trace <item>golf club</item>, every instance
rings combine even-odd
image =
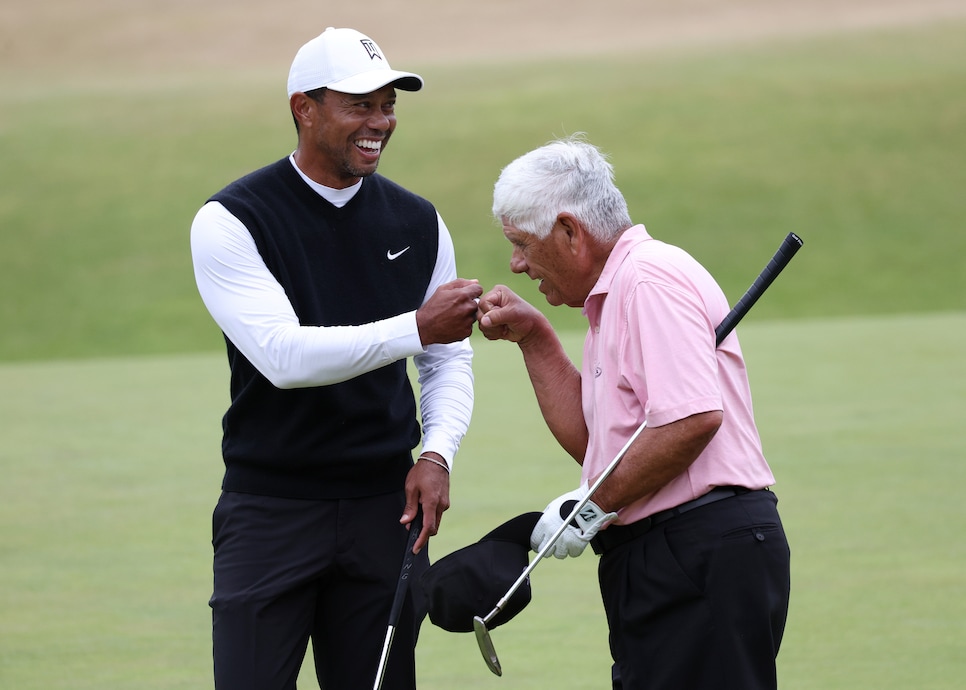
[[[422,528],[422,510],[418,507],[416,517],[410,522],[407,544],[403,559],[401,570],[390,612],[389,622],[380,660],[373,687],[374,690],[380,690],[382,685],[394,634],[408,587],[411,571],[414,561],[413,546]]]
[[[473,623],[475,637],[488,668],[498,676],[502,676],[502,669],[487,626],[506,605],[509,600],[530,575],[542,559],[548,554],[569,524],[588,503],[595,492],[610,475],[631,446],[648,425],[645,419],[589,489],[587,494],[575,505],[570,513],[491,611],[485,617],[475,616]],[[802,246],[803,242],[795,233],[789,233],[773,257],[734,307],[715,330],[717,347],[731,332]]]

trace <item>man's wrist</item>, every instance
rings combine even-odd
[[[436,454],[423,453],[418,456],[417,461],[427,461],[444,469],[448,473],[451,471],[446,461]]]

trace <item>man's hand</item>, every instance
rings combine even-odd
[[[438,533],[443,513],[450,507],[450,488],[449,471],[434,462],[424,461],[417,461],[408,473],[405,485],[406,503],[400,522],[409,525],[416,516],[418,507],[422,505],[423,517],[422,530],[414,545],[413,552],[418,553],[428,542],[430,538]],[[423,453],[445,465],[446,461],[437,453]]]
[[[483,292],[477,280],[458,279],[440,286],[434,293],[416,312],[416,319],[419,335],[423,346],[456,342],[467,338],[472,334],[473,326],[477,313],[477,300]]]
[[[517,295],[506,286],[497,285],[480,298],[477,316],[480,330],[488,340],[505,340],[518,343],[524,340],[539,327],[546,326],[547,322],[545,316],[537,309]]]
[[[559,559],[579,556],[601,527],[617,518],[617,512],[606,513],[592,501],[588,501],[569,524],[545,556],[553,555]],[[573,509],[588,493],[588,488],[585,483],[577,489],[560,496],[549,504],[531,534],[531,546],[533,550],[539,552],[569,516]]]

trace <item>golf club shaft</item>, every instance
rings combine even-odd
[[[735,306],[726,316],[715,330],[716,340],[716,348],[728,336],[803,245],[803,241],[793,233],[789,233],[784,240],[776,253]],[[591,499],[596,491],[611,474],[629,449],[646,427],[647,423],[645,419],[602,473],[589,488],[588,492],[574,507],[570,513],[507,592],[497,603],[495,607],[483,620],[486,625],[499,613],[539,563],[550,551],[571,522]]]
[[[531,561],[523,572],[484,620],[487,625],[503,608],[539,563],[550,551],[569,524],[589,501],[593,494],[610,475],[631,446],[646,427],[646,419],[632,435],[619,452],[589,489],[587,495],[576,504],[573,510]]]
[[[413,550],[414,545],[422,528],[422,509],[418,507],[416,516],[410,523],[408,537],[399,579],[390,611],[389,623],[373,688],[377,690],[381,689],[394,634],[408,587],[410,573],[415,557]]]
[[[375,680],[373,685],[374,690],[381,690],[389,653],[394,635],[395,625],[390,625],[387,631]]]

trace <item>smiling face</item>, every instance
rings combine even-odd
[[[347,187],[376,172],[381,155],[396,126],[395,106],[397,93],[391,84],[369,94],[357,95],[328,90],[319,101],[301,93],[293,94],[291,101],[293,113],[299,123],[299,142],[295,157],[300,169],[320,184],[339,189]]]
[[[510,262],[511,271],[519,274],[524,273],[532,280],[540,280],[539,290],[553,306],[565,305],[580,308],[596,280],[592,267],[587,264],[583,231],[569,216],[561,215],[548,236],[543,238],[524,232],[503,221],[503,233],[513,247]]]

